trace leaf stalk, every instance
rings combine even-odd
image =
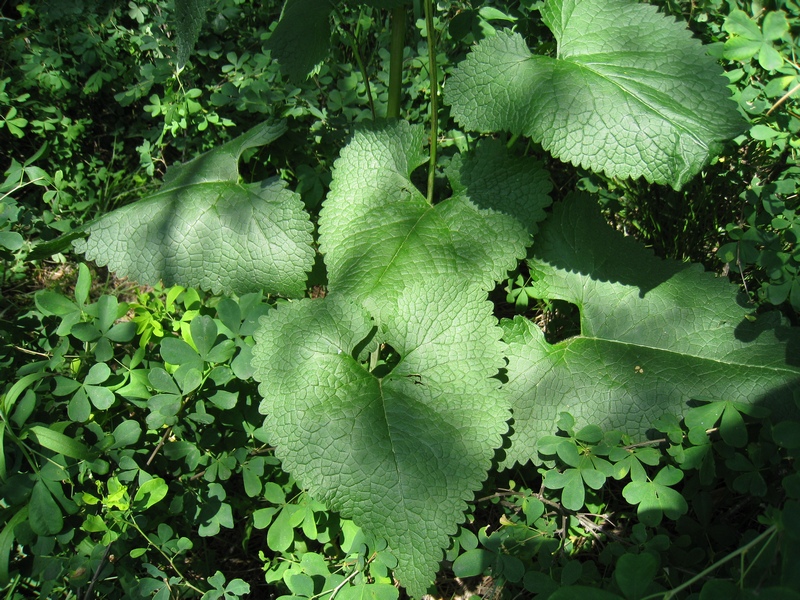
[[[668,600],[672,598],[681,591],[688,588],[705,577],[730,560],[738,556],[742,556],[753,547],[766,539],[765,545],[773,536],[777,535],[777,527],[773,525],[758,536],[743,546],[725,556],[689,580],[685,582],[676,588],[665,593],[660,593],[652,594],[643,598],[642,600],[653,600],[657,598],[662,598],[662,600]]]
[[[406,10],[401,6],[391,9],[391,30],[389,86],[388,95],[387,118],[391,119],[400,118],[400,100],[402,81],[403,54],[405,45],[406,23]]]
[[[427,186],[427,199],[429,204],[433,204],[433,198],[437,152],[438,126],[438,73],[436,59],[436,43],[433,19],[433,0],[424,0],[424,6],[426,25],[426,33],[428,49],[430,84],[430,106],[431,116],[430,139],[430,157]]]

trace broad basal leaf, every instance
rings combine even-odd
[[[476,154],[464,160],[456,159],[448,172],[454,195],[432,206],[411,182],[411,173],[428,159],[422,152],[425,135],[423,128],[398,121],[358,129],[334,166],[331,189],[320,216],[320,240],[328,271],[330,288],[362,300],[372,295],[381,297],[398,292],[409,282],[440,275],[462,275],[488,289],[523,257],[536,223],[544,218],[551,185],[536,161],[510,157],[501,144],[487,144],[478,148]]]
[[[800,331],[782,325],[777,313],[761,315],[757,319],[735,301],[735,287],[694,265],[656,259],[650,252],[604,223],[592,199],[575,195],[560,204],[538,234],[529,264],[539,298],[563,299],[580,307],[582,334],[551,346],[533,323],[521,318],[504,322],[505,340],[509,345],[508,385],[514,412],[514,433],[505,466],[536,458],[536,440],[553,431],[559,412],[566,411],[575,416],[577,428],[590,423],[620,429],[640,439],[661,414],[684,415],[690,400],[716,400],[765,405],[778,416],[795,413],[800,399]]]
[[[286,189],[284,183],[275,179],[247,185],[239,182],[237,160],[246,149],[270,143],[285,131],[285,125],[272,126],[262,123],[235,139],[184,164],[170,168],[161,189],[156,193],[140,201],[106,214],[88,226],[88,239],[73,242],[75,249],[98,264],[143,283],[156,284],[160,279],[167,285],[177,284],[239,294],[258,290],[286,296],[300,296],[304,293],[306,274],[313,265],[312,226],[298,195]]]
[[[741,132],[744,124],[728,94],[722,71],[683,25],[658,13],[656,7],[625,0],[548,0],[541,10],[543,20],[553,32],[558,44],[557,58],[532,54],[520,34],[504,31],[479,43],[446,83],[444,100],[452,106],[452,115],[466,128],[485,132],[505,130],[530,136],[560,159],[617,177],[643,177],[652,182],[668,183],[677,189],[692,177],[719,148],[720,142]]]
[[[284,467],[314,496],[353,520],[369,534],[384,538],[399,562],[395,574],[412,595],[421,596],[437,571],[450,535],[454,534],[474,489],[480,487],[510,415],[498,381],[492,378],[503,365],[503,346],[484,292],[460,280],[442,278],[426,285],[412,284],[394,303],[391,314],[382,315],[382,327],[375,339],[397,351],[401,359],[388,374],[370,370],[358,360],[358,350],[373,331],[374,321],[366,311],[339,294],[283,305],[261,320],[252,361],[263,399],[260,410],[267,415],[265,425]]]

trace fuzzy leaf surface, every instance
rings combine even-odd
[[[541,10],[543,21],[554,33],[558,47],[557,56],[532,55],[520,34],[503,31],[480,42],[457,68],[445,86],[445,101],[452,106],[453,117],[466,128],[484,132],[505,130],[529,136],[560,159],[616,177],[644,177],[647,181],[681,187],[719,150],[721,142],[741,132],[744,124],[729,96],[722,70],[683,24],[658,13],[656,7],[627,0],[548,0]]]
[[[206,13],[212,0],[175,0],[175,18],[173,23],[176,35],[177,51],[177,63],[179,70],[183,68],[193,52],[203,25],[206,19]]]
[[[377,342],[390,345],[400,356],[399,363],[381,377],[357,360],[358,348],[374,329],[374,320],[368,312],[340,294],[283,305],[262,319],[253,353],[253,365],[264,401],[259,405],[282,465],[313,496],[354,521],[370,535],[384,539],[399,562],[394,574],[413,596],[422,596],[437,571],[450,535],[455,533],[475,489],[479,488],[507,426],[508,406],[497,380],[492,378],[504,364],[500,331],[481,290],[458,279],[411,285],[396,299],[376,335]]]
[[[284,183],[275,179],[249,184],[239,183],[238,159],[246,149],[270,143],[285,131],[285,125],[260,124],[242,135],[186,163],[169,169],[161,189],[151,196],[106,214],[88,226],[88,238],[74,241],[75,249],[97,264],[142,283],[155,284],[160,280],[166,285],[176,284],[208,290],[240,294],[259,290],[284,296],[301,296],[305,290],[306,273],[313,266],[312,225],[298,195],[286,189]]]
[[[554,431],[559,412],[566,411],[575,417],[576,427],[592,424],[623,431],[642,440],[648,429],[662,414],[685,415],[690,400],[728,401],[769,407],[777,416],[793,414],[800,389],[800,331],[782,323],[776,312],[754,317],[735,301],[736,287],[695,265],[658,259],[632,239],[623,236],[604,222],[593,199],[575,194],[558,205],[538,235],[529,264],[538,298],[567,300],[580,309],[581,335],[550,345],[538,327],[522,317],[503,322],[509,355],[507,391],[511,394],[515,431],[505,465],[536,459],[536,441]]]
[[[334,165],[331,189],[320,217],[321,248],[328,268],[330,290],[348,294],[359,301],[369,297],[389,297],[403,289],[407,282],[432,277],[454,275],[466,276],[487,290],[524,256],[537,222],[545,217],[544,208],[550,204],[550,182],[538,162],[510,157],[501,144],[483,144],[467,159],[455,159],[447,174],[453,190],[452,196],[434,205],[430,205],[411,180],[411,173],[428,159],[423,150],[424,128],[397,121],[359,128]]]

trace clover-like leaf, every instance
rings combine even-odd
[[[555,344],[548,343],[537,326],[521,317],[504,322],[505,340],[509,345],[508,384],[515,416],[514,431],[505,466],[535,458],[536,440],[552,432],[560,412],[568,410],[579,426],[592,423],[642,439],[650,426],[666,413],[685,416],[693,399],[735,402],[742,405],[764,405],[778,417],[793,414],[800,383],[800,330],[783,325],[777,313],[767,313],[756,318],[735,301],[735,287],[696,266],[658,259],[636,242],[605,224],[593,199],[575,194],[558,205],[537,236],[529,264],[539,298],[560,299],[576,304],[581,312],[581,334]]]
[[[642,523],[649,526],[657,526],[665,515],[672,520],[676,520],[688,511],[688,506],[684,497],[677,491],[670,487],[680,482],[683,477],[683,471],[669,465],[661,469],[652,481],[632,481],[623,488],[623,495],[628,502],[638,506],[637,515]]]
[[[283,182],[276,180],[247,184],[239,183],[237,162],[246,149],[270,143],[285,131],[285,125],[260,124],[244,134],[186,163],[169,169],[161,189],[149,197],[106,214],[87,226],[88,238],[74,241],[75,249],[100,265],[141,282],[154,284],[161,280],[166,285],[179,284],[208,290],[241,293],[260,290],[274,294],[298,297],[304,293],[306,274],[313,266],[312,226],[298,195],[286,189]]]
[[[544,208],[552,202],[547,194],[552,186],[536,161],[511,158],[500,144],[486,144],[462,162],[458,158],[448,172],[454,195],[432,206],[412,183],[411,173],[428,159],[422,152],[425,135],[424,128],[397,121],[359,128],[335,164],[331,189],[320,217],[321,248],[328,268],[330,289],[351,295],[360,301],[368,297],[385,298],[397,293],[410,281],[442,275],[466,275],[487,290],[523,257],[536,223],[545,217]]]
[[[760,28],[743,10],[732,10],[726,19],[723,27],[731,36],[724,44],[724,57],[733,60],[748,61],[757,55],[759,63],[765,70],[772,70],[780,68],[783,64],[783,56],[774,48],[773,43],[783,37],[790,30],[785,11],[772,11],[767,13]]]
[[[285,469],[314,496],[353,521],[374,537],[384,538],[399,564],[394,573],[412,595],[421,595],[432,580],[451,535],[455,534],[473,490],[480,487],[510,415],[495,375],[503,365],[503,349],[490,307],[480,289],[459,279],[443,278],[426,284],[412,284],[396,298],[391,312],[381,315],[382,326],[378,331],[369,313],[340,294],[283,305],[261,320],[252,359],[263,399],[259,410],[267,414],[265,428]],[[377,342],[390,346],[401,358],[388,373],[368,370],[368,365],[358,362],[359,349],[374,332]]]
[[[503,31],[480,42],[446,82],[445,99],[457,121],[467,128],[485,132],[505,130],[529,136],[560,159],[617,177],[643,177],[649,181],[681,187],[719,150],[721,142],[739,133],[745,125],[730,98],[721,69],[683,25],[657,12],[657,7],[626,0],[548,0],[541,10],[543,22],[554,32],[558,45],[557,57],[532,55],[520,34]]]

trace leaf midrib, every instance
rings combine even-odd
[[[609,83],[618,89],[628,97],[632,98],[638,103],[660,118],[664,121],[670,123],[674,128],[683,132],[693,139],[697,145],[708,150],[708,145],[701,139],[690,129],[668,117],[649,103],[629,90],[618,82],[593,69],[587,64],[583,62],[583,59],[598,55],[578,55],[573,58],[556,59],[576,66]],[[654,91],[654,95],[663,95],[663,92],[645,84],[641,84]],[[620,67],[616,63],[610,63],[614,67]],[[701,128],[702,124],[698,123],[696,127]]]
[[[722,359],[699,355],[688,352],[681,352],[660,347],[617,340],[595,336],[589,336],[581,334],[555,344],[547,344],[554,348],[559,347],[562,349],[576,341],[585,340],[643,349],[654,351],[676,356],[685,357],[701,361],[722,365],[728,367],[742,367],[750,370],[755,369],[767,371],[775,373],[793,374],[800,379],[800,370],[787,366],[784,368],[780,368],[763,365],[754,365],[750,363],[733,361],[727,361]]]
[[[384,268],[375,280],[372,287],[372,290],[380,290],[382,280],[386,273],[391,269],[402,250],[404,250],[409,239],[416,230],[420,223],[429,215],[431,211],[436,210],[432,207],[430,207],[425,209],[414,223],[409,229],[402,241],[397,246],[392,256],[387,262]]]

